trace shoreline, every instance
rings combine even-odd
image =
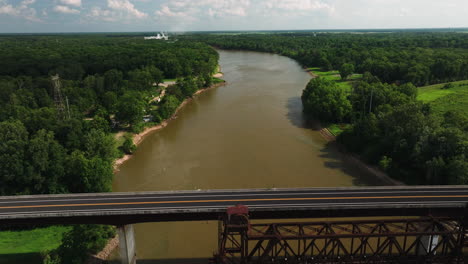
[[[355,165],[361,170],[366,172],[381,180],[381,181],[393,186],[403,186],[407,184],[394,179],[389,176],[378,168],[372,165],[367,164],[366,162],[362,161],[360,157],[356,154],[348,152],[344,146],[336,141],[336,136],[333,135],[328,128],[324,128],[318,120],[318,127],[319,125],[318,131],[327,142],[335,144],[343,155],[344,158],[348,160]],[[306,68],[303,69],[313,78],[319,77],[311,71]]]
[[[324,128],[319,124],[320,128],[319,132],[326,141],[336,145],[338,149],[343,155],[343,157],[355,165],[361,170],[366,172],[377,178],[383,182],[392,186],[405,186],[406,184],[395,179],[389,176],[384,172],[377,167],[369,164],[361,160],[360,156],[354,153],[348,152],[344,146],[336,141],[336,137],[330,132],[328,128]]]
[[[164,128],[168,125],[170,121],[176,119],[179,111],[185,106],[192,101],[197,96],[209,90],[220,87],[226,84],[226,82],[222,82],[203,89],[201,89],[194,93],[193,96],[184,100],[175,111],[171,117],[163,121],[158,125],[146,128],[140,133],[134,135],[133,139],[133,143],[137,146],[150,134],[156,131],[158,131]],[[116,248],[118,247],[119,243],[118,235],[108,241],[105,248],[95,255],[94,254],[86,264],[101,264],[105,262]],[[126,154],[121,158],[114,160],[113,170],[114,174],[119,171],[120,166],[124,164],[127,161],[131,159],[133,155]]]
[[[160,124],[150,127],[146,128],[140,133],[134,134],[133,139],[133,143],[137,146],[150,134],[156,131],[160,130],[164,128],[168,125],[170,121],[176,119],[179,111],[185,106],[189,103],[197,96],[207,91],[212,89],[217,88],[226,84],[226,82],[218,83],[206,88],[201,89],[194,93],[192,97],[185,99],[178,107],[170,118],[163,120]],[[123,165],[127,161],[131,159],[133,155],[131,154],[127,154],[120,158],[114,161],[113,169],[114,173],[118,172],[121,165]]]

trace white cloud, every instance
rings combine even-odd
[[[209,18],[242,17],[248,16],[248,11],[251,4],[251,0],[201,0],[197,1],[187,0],[173,0],[161,5],[159,9],[154,12],[158,21],[168,25],[174,30],[179,30],[197,21]]]
[[[82,3],[81,0],[60,0],[60,3],[67,5],[71,5],[73,6],[80,7]]]
[[[35,9],[29,6],[36,2],[36,0],[26,0],[22,1],[16,6],[14,6],[10,4],[6,1],[5,0],[1,0],[0,3],[0,14],[4,14],[17,17],[21,17],[34,22],[40,22],[41,20],[37,17],[36,13],[37,13]]]
[[[0,0],[0,30],[20,30],[22,21],[49,22],[54,26],[44,28],[41,24],[30,23],[26,26],[42,31],[53,30],[65,31],[70,30],[97,30],[101,31],[112,30],[140,31],[147,30],[240,30],[279,29],[321,29],[344,28],[382,28],[421,27],[467,27],[468,7],[468,0],[449,0],[439,1],[417,0],[280,0],[85,0],[16,0]],[[78,14],[71,16],[51,16],[52,12]],[[88,27],[91,22],[94,27]],[[110,23],[101,23],[103,20]]]
[[[290,11],[312,11],[322,9],[327,9],[331,8],[330,5],[325,3],[321,1],[313,0],[280,0],[276,1],[265,1],[263,2],[264,6],[265,6],[270,9],[278,9]]]
[[[143,19],[149,16],[148,14],[138,10],[129,0],[107,0],[107,10],[96,6],[91,8],[89,12],[86,17],[93,20],[100,20],[110,22],[120,21],[125,22],[129,22],[135,19]]]
[[[99,7],[93,7],[90,12],[87,16],[88,17],[92,19],[103,20],[103,21],[112,22],[117,21],[119,17],[118,16],[115,12],[108,10],[104,10]]]
[[[79,14],[80,12],[79,10],[66,6],[60,5],[56,5],[53,10],[56,12],[67,14]]]
[[[260,13],[266,16],[304,16],[309,16],[318,12],[325,12],[325,14],[333,14],[335,10],[334,6],[323,1],[317,0],[283,0],[273,1],[263,0],[260,5],[261,6]]]
[[[143,18],[147,17],[147,14],[136,9],[134,5],[128,0],[107,0],[108,6],[111,9],[128,13],[130,15],[136,18]]]

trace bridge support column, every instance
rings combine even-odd
[[[121,256],[122,264],[136,264],[136,247],[134,230],[133,225],[127,225],[123,226],[119,226],[118,229],[120,253]]]

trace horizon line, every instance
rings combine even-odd
[[[192,33],[207,32],[205,33],[214,32],[284,32],[307,31],[318,31],[322,32],[333,31],[363,31],[367,32],[378,31],[387,31],[410,30],[468,30],[468,27],[412,27],[406,28],[351,28],[347,29],[343,28],[325,29],[267,29],[229,30],[188,30],[184,31],[180,30],[174,31],[159,30],[145,31],[71,31],[41,32],[0,32],[0,35],[17,34],[86,34],[119,33],[143,33],[162,32],[160,31],[175,33]]]

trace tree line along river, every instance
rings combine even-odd
[[[113,188],[115,192],[174,190],[262,188],[317,187],[328,187],[362,185],[379,185],[378,181],[365,174],[350,162],[345,161],[343,155],[327,142],[318,131],[304,121],[300,96],[311,76],[303,70],[297,62],[288,58],[272,54],[240,51],[219,51],[221,66],[227,85],[207,91],[199,96],[180,111],[177,118],[165,128],[148,136],[142,143],[132,158],[121,166],[115,177]],[[206,259],[212,256],[217,244],[217,222],[173,222],[173,223],[136,224],[137,255],[145,263],[167,263],[161,260],[192,259],[200,259],[200,263],[206,263]]]

